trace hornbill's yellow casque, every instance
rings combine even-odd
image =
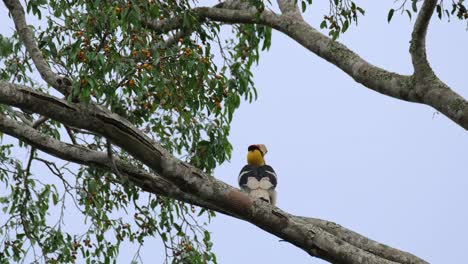
[[[276,204],[276,193],[275,188],[277,184],[277,177],[275,172],[271,166],[265,164],[264,155],[268,152],[264,144],[257,144],[248,146],[247,161],[247,165],[244,166],[241,171],[238,178],[239,185],[242,190],[246,192],[253,198],[261,199],[274,205]]]

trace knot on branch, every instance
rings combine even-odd
[[[307,233],[309,234],[307,234],[310,239],[312,239],[316,236],[317,232],[317,228],[315,226],[311,226],[308,230]]]
[[[326,226],[332,229],[335,229],[340,227],[341,226],[333,222],[328,222],[327,221]]]
[[[168,177],[169,178],[173,178],[181,174],[177,165],[178,165],[178,161],[174,159],[162,159],[161,162],[161,174]]]
[[[57,84],[61,86],[65,86],[69,87],[72,86],[72,82],[71,79],[64,75],[58,75],[56,80]]]

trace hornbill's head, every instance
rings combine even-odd
[[[264,155],[267,153],[267,149],[265,145],[263,144],[253,144],[255,145],[250,145],[248,148],[247,159],[247,163],[250,165],[258,166],[265,165]]]

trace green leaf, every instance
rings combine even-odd
[[[412,9],[415,13],[416,12],[418,11],[417,6],[417,0],[412,0]]]
[[[59,199],[57,193],[54,192],[52,195],[53,203],[55,205],[57,205]]]
[[[442,17],[442,10],[440,5],[441,4],[437,5],[436,9],[439,19],[443,18]]]
[[[355,8],[363,15],[365,15],[365,10],[358,6]]]
[[[393,16],[395,10],[394,9],[390,9],[387,17],[388,24],[390,22]]]
[[[307,5],[303,0],[301,3],[302,8],[302,12],[305,12],[306,10]]]
[[[345,20],[344,24],[343,22],[342,31],[343,33],[348,29],[349,25],[349,24],[348,20]]]
[[[405,10],[410,20],[412,19],[412,15],[410,11],[409,10]]]
[[[325,20],[323,20],[320,25],[320,28],[323,29],[327,27],[327,24]]]

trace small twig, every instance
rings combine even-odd
[[[97,136],[101,136],[96,133],[81,129],[74,127],[68,126],[71,131],[76,133],[90,135]]]
[[[31,150],[26,169],[23,173],[23,182],[24,194],[22,203],[22,207],[20,213],[21,223],[23,227],[24,232],[29,239],[33,241],[35,240],[42,248],[42,244],[36,234],[33,233],[30,229],[29,222],[27,218],[27,204],[28,202],[31,198],[31,193],[29,189],[29,184],[28,180],[30,175],[30,171],[32,163],[32,161],[34,158],[35,153],[36,149],[35,147],[31,147]]]
[[[33,158],[34,160],[35,149],[36,151],[35,147],[31,147],[31,151],[28,161],[26,169],[25,177],[24,181],[25,187],[26,190],[27,186],[27,178],[30,174],[30,170],[32,163]]]
[[[75,135],[74,136],[73,132],[69,126],[65,126],[66,131],[69,136],[71,140],[74,145],[77,145],[77,143]]]
[[[170,47],[176,44],[179,40],[181,38],[186,37],[190,33],[192,32],[187,32],[183,30],[180,30],[178,31],[167,39],[165,42],[166,47]]]
[[[24,123],[28,125],[31,125],[31,121],[24,113],[19,111],[15,111],[12,107],[8,106],[6,106],[5,109],[9,116],[16,117],[17,117]]]
[[[116,176],[117,176],[121,179],[123,179],[122,175],[119,171],[115,163],[115,158],[114,160],[112,149],[112,145],[109,139],[107,139],[107,151],[108,157],[110,161],[112,170]]]
[[[46,165],[50,172],[58,177],[61,181],[63,185],[65,191],[62,197],[61,217],[63,219],[64,204],[64,200],[66,196],[67,192],[69,194],[77,210],[79,210],[81,213],[86,214],[85,213],[80,207],[74,196],[70,191],[75,189],[78,190],[79,188],[73,186],[65,179],[63,174],[61,171],[62,168],[73,174],[67,167],[64,167],[58,168],[56,164],[53,162],[37,157],[33,159],[40,161]]]

